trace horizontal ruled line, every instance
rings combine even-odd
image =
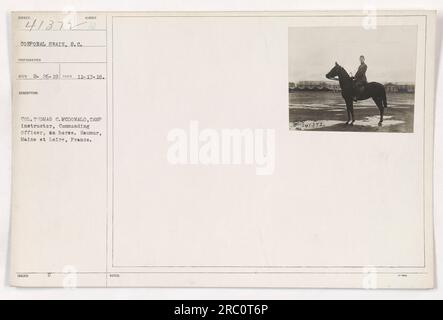
[[[104,78],[102,79],[16,79],[16,81],[92,81],[97,80],[95,81],[103,80],[107,80]]]
[[[26,46],[16,45],[16,48],[41,48],[45,49],[52,48],[73,49],[78,48],[106,48],[106,45],[88,45],[70,46]]]
[[[106,29],[92,29],[66,30],[36,30],[38,29],[33,30],[21,29],[17,31],[24,32],[106,32]]]
[[[39,61],[16,61],[16,63],[25,64],[106,64],[106,61],[90,62],[92,61],[79,62],[67,61],[61,62],[57,62]]]

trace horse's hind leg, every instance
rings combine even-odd
[[[382,126],[384,114],[384,109],[383,100],[381,99],[373,99],[377,106],[379,110],[380,115],[380,119],[378,125],[378,126]]]
[[[380,120],[378,125],[381,126],[382,126],[384,115],[384,108],[382,105],[379,110],[380,110]]]

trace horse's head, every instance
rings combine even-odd
[[[334,78],[339,76],[339,72],[341,68],[339,64],[336,62],[334,67],[330,70],[330,72],[326,74],[326,78],[329,79],[334,79]]]

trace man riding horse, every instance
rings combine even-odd
[[[382,83],[373,82],[367,83],[366,76],[365,74],[367,69],[363,55],[360,59],[361,64],[355,76],[356,77],[351,77],[343,67],[336,62],[334,67],[325,75],[327,79],[334,80],[338,80],[341,90],[341,94],[346,104],[346,108],[348,116],[348,120],[345,124],[353,124],[355,120],[354,114],[353,103],[354,103],[353,99],[364,100],[372,98],[379,110],[380,114],[380,120],[378,124],[380,127],[383,122],[384,109],[388,107],[385,87]]]
[[[364,93],[366,84],[367,84],[367,80],[366,76],[367,66],[365,63],[365,58],[362,54],[362,56],[360,56],[360,65],[354,77],[354,101],[358,101],[361,95]]]

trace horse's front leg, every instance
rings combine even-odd
[[[352,126],[354,122],[353,107],[353,103],[352,99],[347,99],[345,100],[346,104],[348,118],[348,122],[347,120],[346,124],[347,126],[350,122]]]
[[[346,107],[347,113],[347,115],[348,119],[346,123],[344,124],[348,125],[351,121],[351,113],[348,103]]]
[[[350,104],[350,110],[352,118],[351,126],[352,125],[353,125],[355,121],[354,110],[353,106],[353,102],[351,99]]]

